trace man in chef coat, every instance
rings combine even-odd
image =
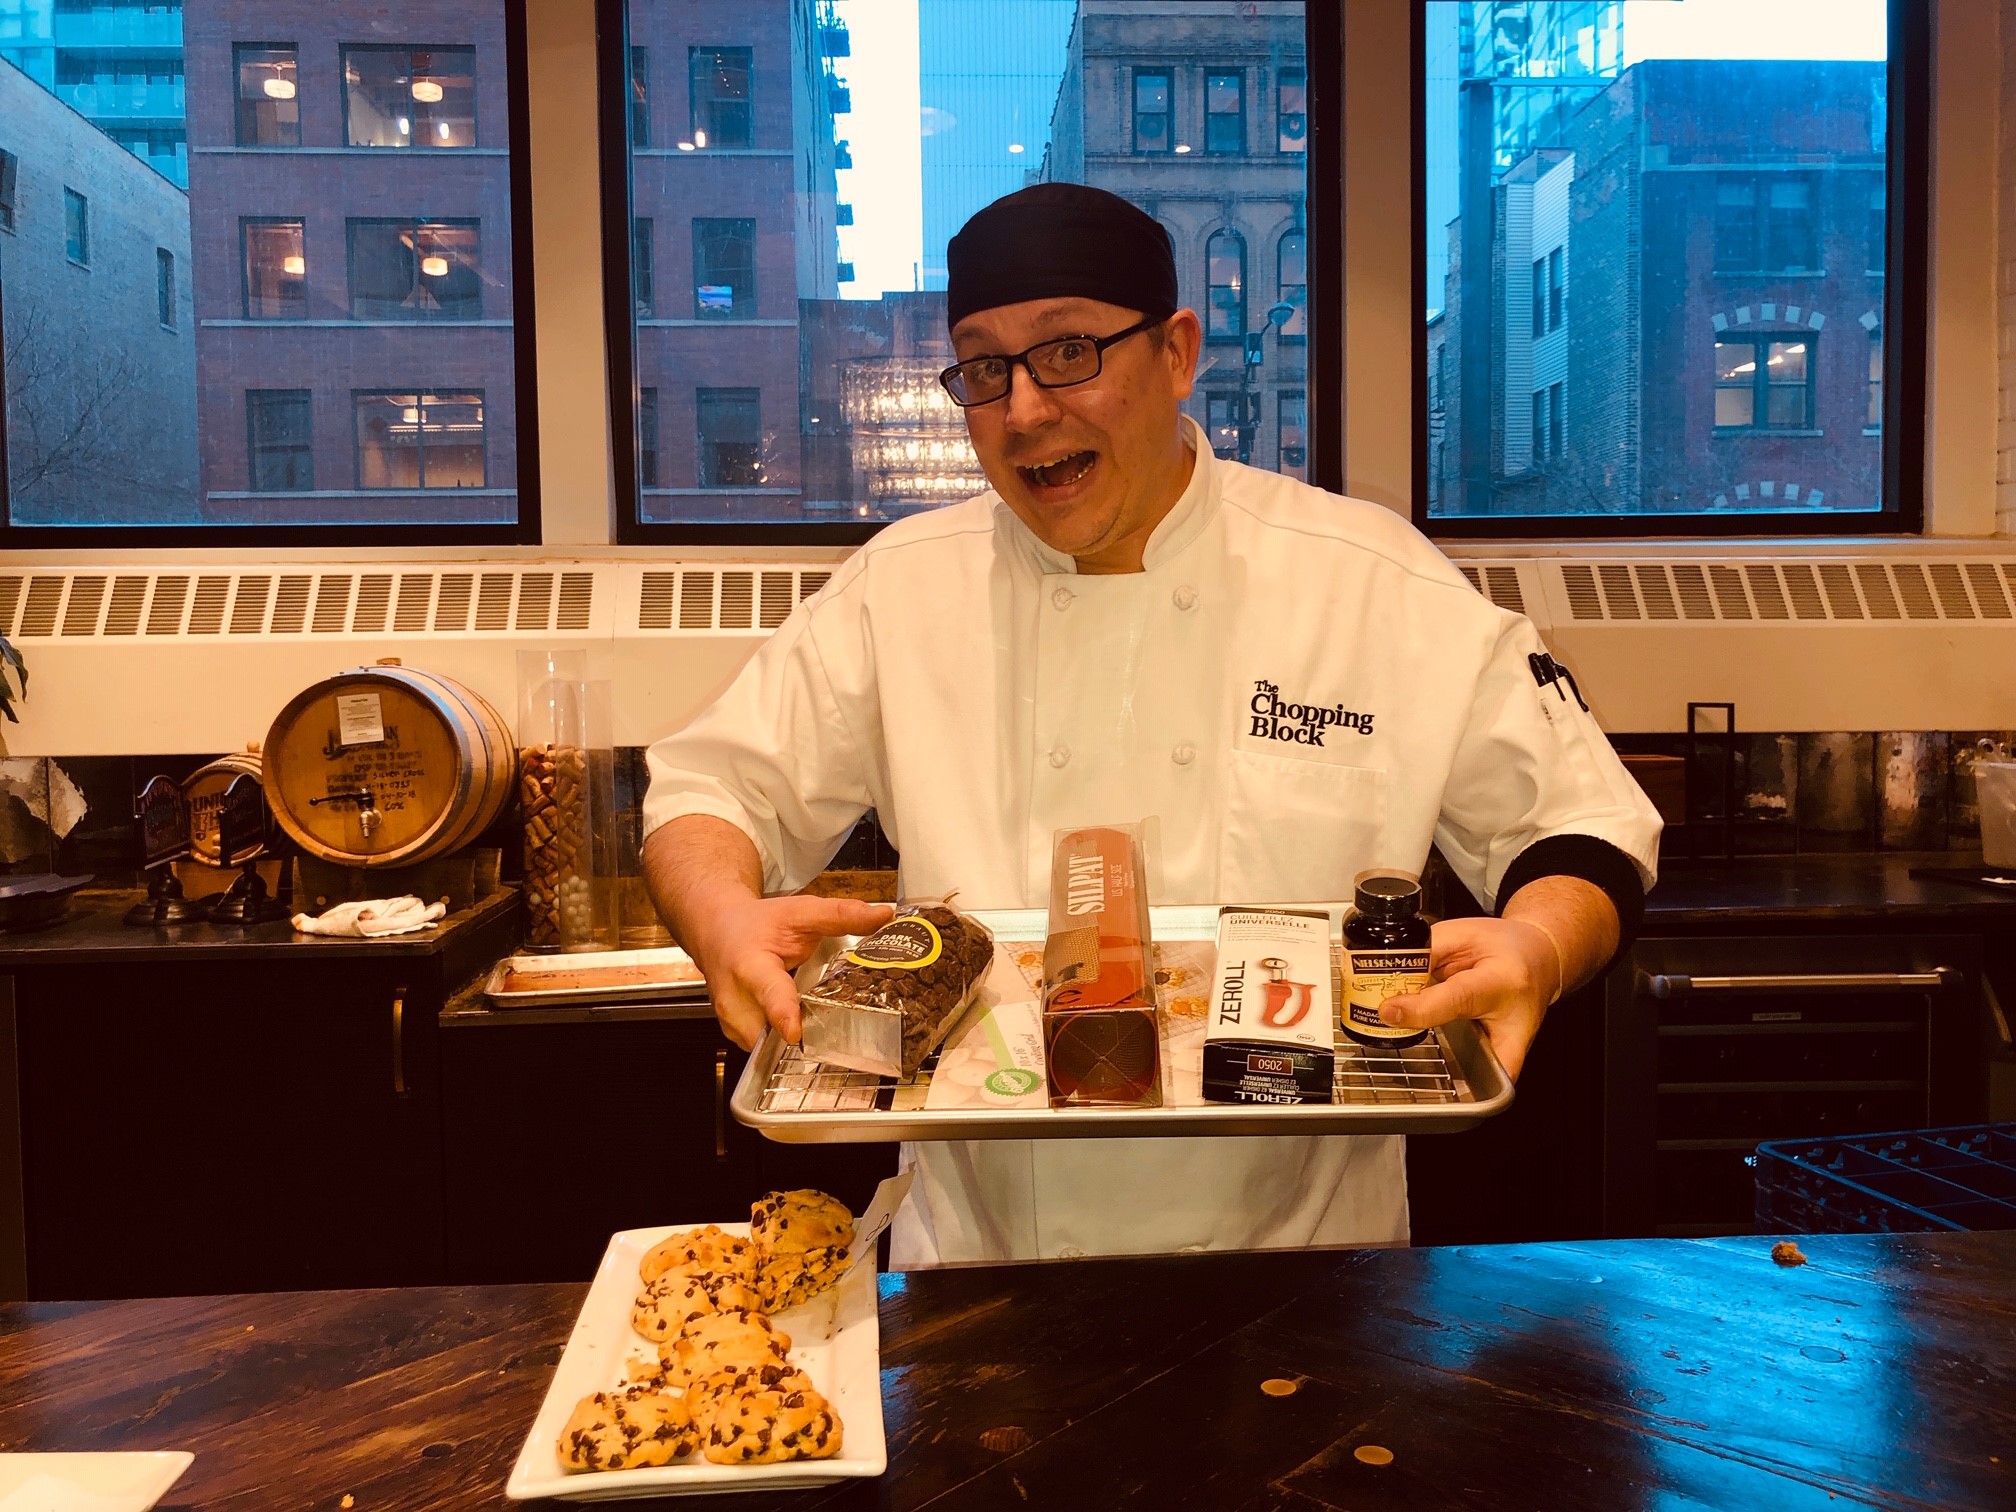
[[[1181,413],[1199,358],[1199,319],[1178,305],[1173,253],[1161,226],[1128,202],[1087,186],[1042,183],[983,208],[949,245],[948,317],[957,364],[944,376],[992,489],[973,500],[887,526],[784,622],[712,708],[651,748],[645,865],[660,912],[706,973],[726,1034],[751,1047],[768,1027],[795,1041],[799,1008],[790,972],[826,934],[867,932],[889,916],[886,907],[790,895],[817,874],[869,808],[900,854],[905,896],[957,895],[964,908],[1043,908],[1056,830],[1138,820],[1150,825],[1150,896],[1159,904],[1347,899],[1365,869],[1421,870],[1432,842],[1492,916],[1435,926],[1435,986],[1387,1007],[1389,1021],[1419,1027],[1471,1016],[1515,1076],[1548,1005],[1601,970],[1633,932],[1656,862],[1657,816],[1552,666],[1531,623],[1481,597],[1427,540],[1391,511],[1215,457],[1200,427]],[[1400,1138],[1301,1136],[952,1142],[903,1147],[918,1183],[893,1232],[895,1266],[1170,1251],[1405,1242],[1408,1219]]]

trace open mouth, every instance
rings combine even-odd
[[[1022,476],[1037,487],[1051,489],[1067,487],[1083,479],[1097,463],[1097,453],[1090,450],[1075,452],[1043,465],[1017,468]]]

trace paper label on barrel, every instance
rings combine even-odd
[[[864,938],[846,953],[846,959],[858,965],[872,969],[918,970],[938,962],[943,950],[943,940],[937,928],[928,920],[915,916],[898,918]]]
[[[1390,997],[1421,992],[1430,984],[1430,952],[1426,950],[1350,951],[1350,981],[1347,997],[1347,1010],[1350,1027],[1367,1037],[1409,1038],[1422,1032],[1417,1029],[1386,1024],[1380,1016],[1381,1005]]]
[[[338,696],[336,700],[339,723],[338,744],[344,747],[383,742],[385,734],[380,695],[374,692]]]

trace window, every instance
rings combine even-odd
[[[238,44],[234,49],[237,90],[236,143],[241,146],[274,147],[297,147],[301,145],[297,48],[292,44]]]
[[[651,318],[655,313],[654,256],[653,219],[639,218],[632,223],[632,277],[635,314],[638,319]]]
[[[1715,266],[1717,273],[1796,272],[1818,271],[1813,179],[1802,175],[1772,174],[1768,175],[1720,175],[1717,185]]]
[[[156,266],[157,316],[159,325],[172,330],[178,325],[178,302],[175,283],[175,258],[167,249],[156,249]]]
[[[752,75],[752,49],[745,47],[696,47],[689,49],[690,108],[690,141],[694,149],[719,148],[749,148],[753,146]]]
[[[1308,143],[1306,71],[1301,69],[1282,69],[1277,88],[1277,151],[1284,153],[1306,153]]]
[[[485,487],[484,396],[482,392],[406,393],[360,392],[353,394],[358,489],[391,490],[478,488]]]
[[[1236,233],[1222,230],[1212,235],[1207,244],[1206,271],[1207,293],[1207,339],[1215,341],[1242,341],[1245,333],[1244,290],[1244,244]]]
[[[1173,143],[1171,99],[1173,78],[1168,71],[1136,69],[1133,76],[1133,151],[1137,153],[1160,153],[1172,151]]]
[[[1638,6],[1622,0],[1545,0],[1463,5],[1417,0],[1418,277],[1425,296],[1417,337],[1419,490],[1416,520],[1453,537],[1857,534],[1918,530],[1924,514],[1924,345],[1880,340],[1875,331],[1924,330],[1927,183],[1918,149],[1930,138],[1930,8],[1881,0],[1828,0],[1826,46],[1760,24],[1740,6]],[[1871,423],[1885,404],[1898,418]]]
[[[693,222],[694,316],[699,319],[721,318],[748,319],[756,316],[755,281],[755,222],[751,219],[697,219]]]
[[[1213,73],[1205,75],[1205,152],[1218,155],[1236,155],[1244,152],[1244,122],[1243,73]]]
[[[286,390],[248,390],[245,396],[248,434],[248,488],[254,493],[305,492],[314,489],[312,439],[312,395],[307,389]]]
[[[1714,423],[1717,430],[1809,430],[1813,428],[1812,338],[1777,334],[1735,339],[1719,339],[1715,344],[1716,378]]]
[[[639,447],[639,482],[642,487],[653,488],[660,486],[661,480],[659,461],[659,390],[654,387],[640,389],[638,419]]]
[[[16,213],[15,209],[18,175],[18,157],[13,153],[0,148],[0,230],[14,231],[16,226]]]
[[[307,316],[304,222],[298,219],[272,220],[241,220],[243,259],[243,314],[246,319],[297,320]]]
[[[348,222],[350,315],[359,320],[481,320],[483,301],[478,223],[474,221],[414,221],[353,219]]]
[[[1241,442],[1241,395],[1237,392],[1210,392],[1207,396],[1206,432],[1215,456],[1229,460],[1237,458]]]
[[[629,88],[629,120],[630,142],[632,147],[649,147],[651,143],[648,49],[634,46],[630,51]]]
[[[954,357],[946,324],[946,244],[983,205],[1039,179],[1093,184],[1129,197],[1171,234],[1184,304],[1198,310],[1215,336],[1183,413],[1206,425],[1214,393],[1227,454],[1285,470],[1276,427],[1281,394],[1298,391],[1318,434],[1301,442],[1306,467],[1333,454],[1324,376],[1309,374],[1317,320],[1342,264],[1323,255],[1327,203],[1309,194],[1310,170],[1341,174],[1339,136],[1311,130],[1305,116],[1308,49],[1300,4],[1270,0],[1259,23],[1229,5],[1171,7],[1167,0],[1104,0],[1097,6],[1015,0],[935,0],[913,7],[918,54],[905,65],[921,111],[918,167],[906,185],[883,148],[854,154],[843,104],[881,99],[888,44],[865,29],[848,44],[848,19],[881,14],[883,4],[698,6],[654,0],[598,0],[600,75],[619,87],[642,71],[653,118],[645,148],[629,118],[638,90],[602,103],[612,148],[628,149],[628,175],[603,177],[612,392],[633,398],[633,432],[615,454],[619,538],[633,543],[848,543],[865,539],[886,522],[970,498],[987,487],[962,417],[937,382]],[[888,236],[898,216],[919,216],[908,242]],[[1328,26],[1338,8],[1323,6],[1309,27]]]
[[[765,483],[760,426],[760,390],[749,388],[702,388],[697,391],[698,486],[705,488],[757,487]]]
[[[473,47],[418,48],[349,44],[341,49],[344,87],[344,113],[348,146],[374,148],[469,148],[477,145],[475,76],[476,56]]]
[[[402,7],[337,0],[311,5],[211,5],[156,24],[139,0],[85,0],[56,30],[77,33],[15,84],[55,95],[27,113],[0,106],[0,145],[23,155],[21,241],[38,243],[48,276],[22,279],[6,267],[4,392],[0,396],[0,549],[499,546],[539,540],[531,282],[515,257],[532,231],[518,134],[525,116],[525,5],[499,0]],[[67,116],[82,132],[41,176],[21,129]],[[55,81],[59,56],[70,73],[114,80],[66,103]],[[623,145],[618,96],[610,98],[614,148]],[[89,278],[64,266],[66,245]],[[0,234],[0,263],[15,243]]]
[[[90,261],[89,209],[86,196],[66,186],[64,191],[65,217],[66,255],[70,262],[82,266],[88,266]]]
[[[1279,327],[1279,336],[1285,340],[1298,342],[1307,340],[1307,240],[1305,232],[1293,231],[1282,236],[1277,252],[1278,300],[1293,306],[1293,313]]]
[[[1308,457],[1307,414],[1306,392],[1285,390],[1278,394],[1279,471],[1306,481]]]

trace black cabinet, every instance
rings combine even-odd
[[[451,986],[511,947],[519,928],[516,898],[505,893],[455,917],[431,936],[374,941],[295,941],[285,923],[248,931],[116,932],[124,897],[93,905],[51,935],[9,942],[0,953],[0,999],[11,1063],[1,1074],[0,1178],[8,1187],[7,1290],[35,1298],[77,1298],[432,1284],[444,1278],[438,1015]]]
[[[461,1000],[442,1021],[441,1044],[448,1278],[457,1284],[587,1279],[614,1231],[672,1223],[744,1220],[753,1199],[773,1187],[820,1186],[859,1211],[897,1164],[894,1145],[780,1145],[765,1140],[733,1119],[727,1105],[747,1058],[723,1037],[706,1003],[489,1012],[476,1001]]]

